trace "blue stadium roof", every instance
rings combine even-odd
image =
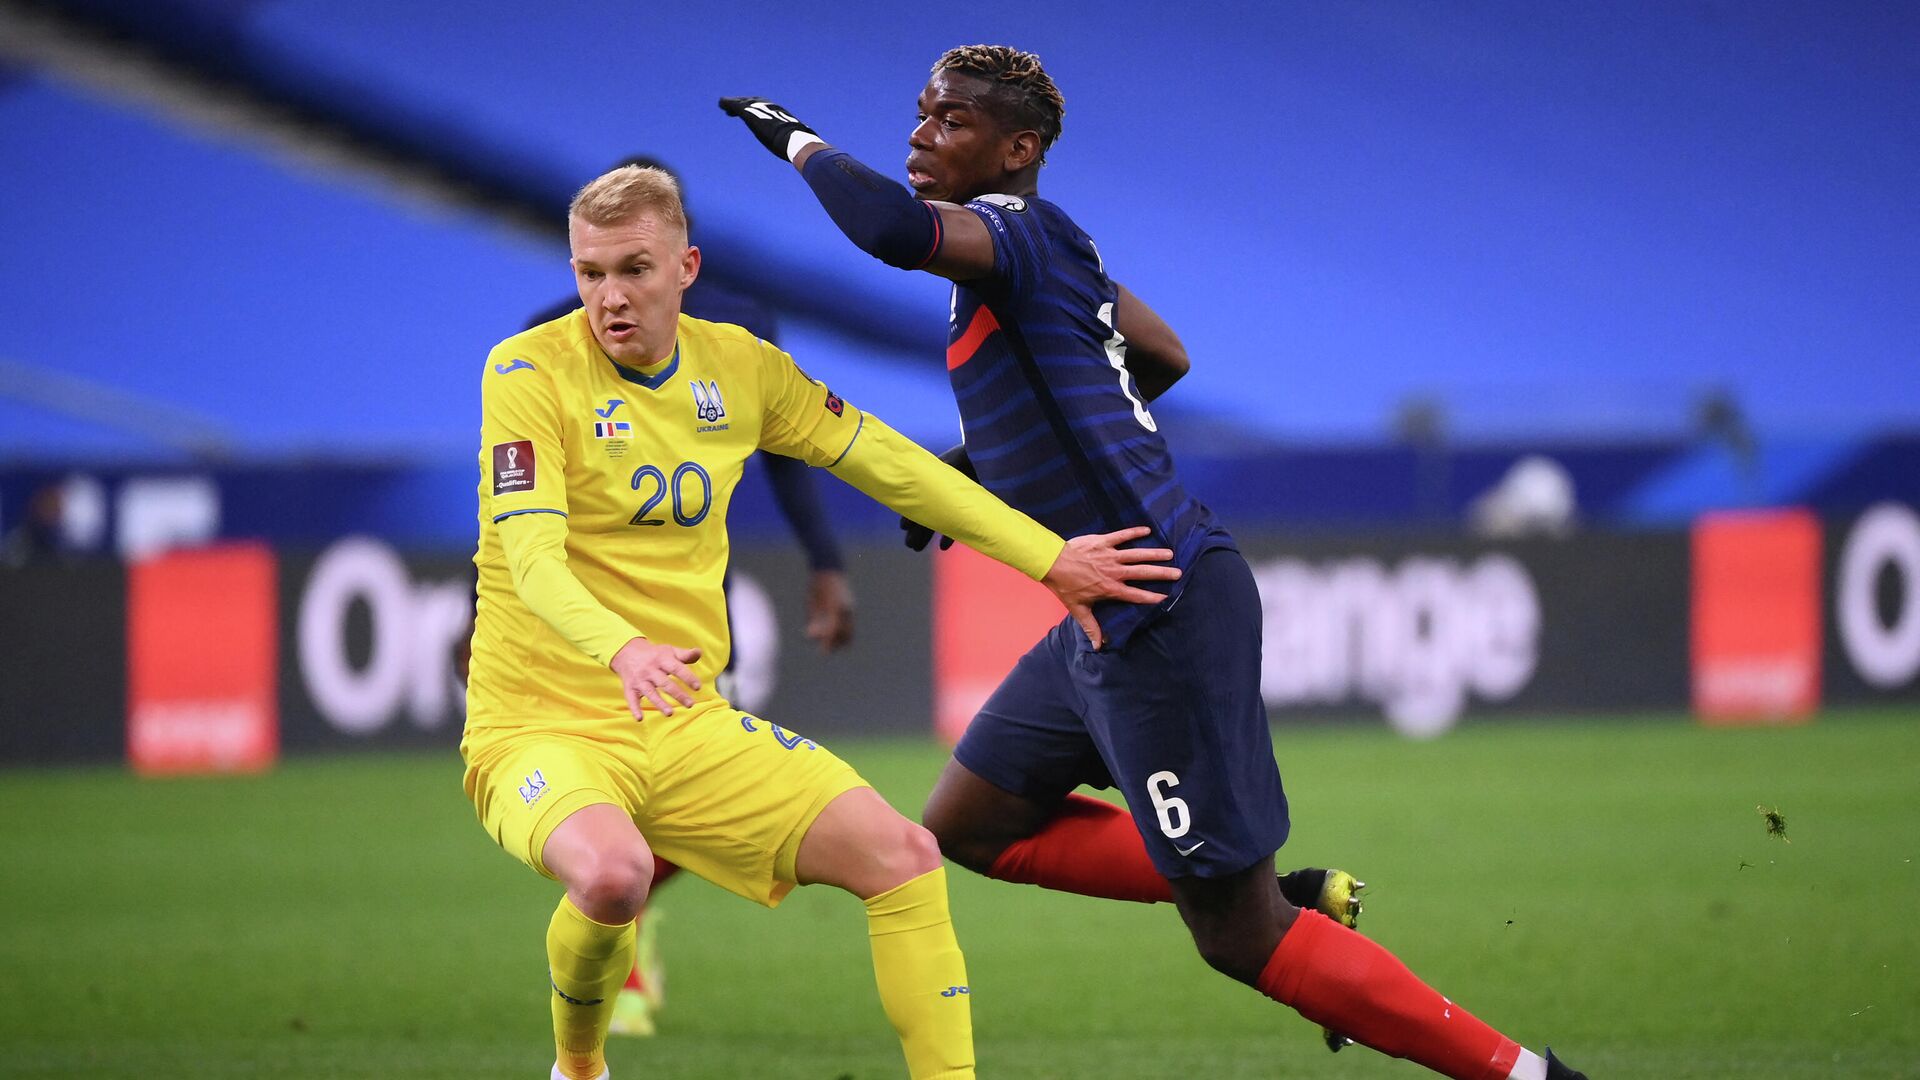
[[[1168,406],[1261,435],[1342,439],[1379,437],[1409,397],[1437,398],[1462,433],[1622,431],[1683,427],[1694,396],[1726,387],[1764,429],[1862,432],[1920,422],[1920,208],[1910,189],[1920,158],[1920,69],[1914,8],[1832,9],[1801,5],[1544,7],[1507,0],[1465,8],[1380,5],[1286,8],[1239,2],[1176,9],[1127,0],[1091,21],[1078,6],[1030,4],[1018,20],[910,19],[878,0],[851,0],[802,16],[789,7],[544,3],[391,4],[390,0],[77,0],[63,5],[190,57],[212,72],[554,199],[620,156],[650,151],[683,172],[711,263],[792,296],[826,297],[796,345],[828,354],[818,368],[922,438],[953,429],[936,352],[946,299],[941,282],[880,267],[841,239],[795,177],[712,106],[728,92],[771,95],[876,167],[895,172],[927,64],[949,45],[996,37],[1040,52],[1067,95],[1066,129],[1041,185],[1097,238],[1113,273],[1161,311],[1186,339],[1197,365]],[[479,217],[437,212],[38,76],[0,86],[0,132],[9,158],[36,164],[0,177],[0,304],[11,357],[205,411],[257,451],[467,450],[475,411],[465,365],[566,284],[556,248],[510,236]],[[0,454],[95,439],[72,422],[27,419],[0,411]],[[895,343],[927,338],[926,359],[867,340],[877,326]]]

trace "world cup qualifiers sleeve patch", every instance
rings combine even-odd
[[[530,490],[535,486],[536,481],[534,448],[530,440],[523,440],[495,445],[492,450],[494,479],[493,494],[499,496]]]
[[[838,417],[844,415],[844,400],[828,389],[824,404],[828,411]]]

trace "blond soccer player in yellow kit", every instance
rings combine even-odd
[[[594,180],[575,197],[568,225],[582,309],[508,339],[492,351],[483,374],[478,607],[464,739],[465,788],[487,830],[507,852],[566,888],[546,933],[558,1080],[607,1078],[604,1048],[613,1001],[632,964],[634,915],[647,897],[655,852],[740,895],[772,907],[797,883],[837,885],[865,902],[877,986],[913,1078],[974,1076],[968,981],[952,927],[938,846],[824,747],[734,708],[712,688],[729,652],[721,579],[729,558],[725,516],[746,456],[761,448],[821,465],[883,503],[1046,583],[1098,640],[1089,605],[1101,598],[1154,603],[1161,598],[1126,582],[1177,577],[1165,549],[1120,549],[1146,529],[1062,540],[802,373],[788,356],[739,328],[682,316],[679,297],[700,269],[675,184],[662,170],[624,167]]]

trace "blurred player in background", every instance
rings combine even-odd
[[[606,1080],[604,1047],[615,995],[633,967],[634,917],[646,901],[657,854],[749,899],[774,907],[795,884],[833,884],[864,900],[879,996],[914,1077],[973,1077],[969,985],[948,912],[944,873],[933,837],[898,814],[850,768],[818,744],[734,708],[713,686],[730,652],[720,581],[729,558],[725,516],[746,457],[764,448],[826,467],[859,489],[1047,583],[1089,635],[1099,631],[1090,605],[1101,600],[1157,601],[1159,595],[1125,583],[1177,579],[1168,550],[1119,548],[1146,528],[1063,541],[803,374],[788,356],[742,329],[683,316],[680,297],[698,276],[699,250],[689,245],[677,185],[659,169],[622,168],[587,184],[569,207],[569,235],[582,309],[501,342],[482,371],[479,590],[463,748],[466,790],[484,826],[504,850],[566,888],[546,934],[557,1079]]]
[[[1150,543],[1172,549],[1183,574],[1157,606],[1104,604],[1097,612],[1106,647],[1090,646],[1063,623],[1023,657],[971,724],[929,799],[924,818],[949,858],[989,876],[1100,896],[1175,902],[1206,962],[1323,1025],[1335,1050],[1347,1037],[1461,1080],[1573,1078],[1580,1075],[1519,1046],[1425,985],[1392,955],[1342,923],[1350,908],[1327,891],[1290,897],[1273,864],[1290,824],[1259,686],[1262,614],[1252,575],[1228,532],[1182,487],[1147,403],[1187,371],[1179,339],[1151,309],[1108,276],[1093,242],[1059,207],[1036,196],[1039,170],[1062,125],[1063,98],[1034,55],[1001,46],[970,46],[944,53],[920,97],[906,163],[907,190],[833,147],[779,106],[758,97],[721,100],[769,150],[795,166],[836,224],[862,249],[895,267],[928,271],[954,281],[947,366],[963,420],[965,460],[990,490],[1065,536],[1111,532],[1117,522],[1152,521]],[[1133,821],[1115,806],[1071,794],[1082,783],[1121,788]]]
[[[809,570],[805,635],[828,654],[849,645],[854,635],[854,597],[835,535],[822,508],[811,471],[805,462],[779,454],[755,454],[775,495],[776,503],[805,555]],[[679,871],[677,865],[656,856],[649,906],[636,915],[636,953],[634,969],[617,996],[611,1030],[614,1035],[649,1036],[656,1032],[656,1017],[665,1002],[665,963],[659,944],[659,913],[651,909],[651,897]],[[697,319],[740,326],[771,345],[780,345],[776,312],[756,298],[700,276],[682,294],[681,311]],[[581,306],[580,296],[572,294],[532,317],[527,329],[565,317]],[[680,184],[679,175],[656,159],[637,155],[618,164],[662,170]],[[733,657],[719,678],[722,695],[735,697],[731,683]],[[731,575],[722,580],[731,623]]]

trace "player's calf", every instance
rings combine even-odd
[[[972,1078],[974,1066],[970,1005],[971,990],[949,914],[945,875],[938,846],[931,832],[903,818],[870,788],[858,788],[838,796],[822,811],[801,842],[794,866],[799,882],[831,884],[860,896],[866,908],[876,982],[884,1011],[900,1038],[911,1078]]]
[[[1391,1056],[1406,1058],[1455,1080],[1578,1080],[1578,1075],[1525,1049],[1419,979],[1387,950],[1317,912],[1301,912],[1275,949],[1255,985],[1264,994],[1329,1029],[1350,1033],[1356,1041]]]
[[[1202,958],[1217,971],[1243,983],[1255,986],[1268,957],[1300,913],[1282,894],[1270,858],[1233,874],[1213,878],[1187,877],[1171,879],[1170,884],[1176,904]]]

